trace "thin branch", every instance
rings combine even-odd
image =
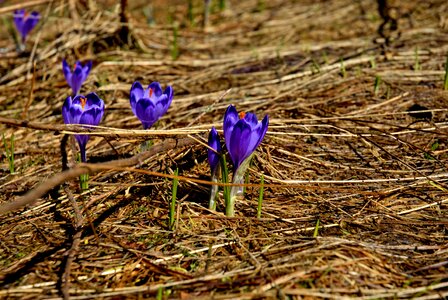
[[[184,138],[177,140],[170,140],[153,146],[147,151],[136,155],[130,158],[117,160],[103,163],[91,164],[81,164],[71,169],[62,172],[52,177],[48,180],[27,193],[24,196],[20,197],[13,201],[0,205],[0,215],[16,210],[27,205],[33,204],[35,202],[56,186],[60,185],[70,179],[76,178],[85,173],[91,173],[102,170],[120,168],[138,165],[147,159],[161,152],[167,151],[177,147],[182,147],[190,145],[196,142],[188,138]]]

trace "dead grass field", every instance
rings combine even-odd
[[[0,33],[0,127],[7,140],[14,134],[15,173],[11,174],[2,143],[0,169],[0,299],[86,299],[96,297],[103,299],[374,299],[443,299],[448,297],[448,119],[448,91],[444,89],[445,64],[448,52],[448,5],[446,1],[389,1],[380,14],[376,0],[292,1],[230,0],[224,10],[217,9],[217,0],[212,1],[208,25],[203,29],[203,1],[195,0],[189,16],[187,1],[155,1],[129,0],[123,14],[118,1],[57,0],[5,1],[0,6],[2,21]],[[221,131],[224,111],[229,104],[271,119],[268,133],[253,159],[245,199],[236,203],[236,217],[225,217],[222,196],[216,212],[208,210],[209,176],[206,136],[213,125]],[[93,70],[81,90],[83,94],[95,90],[105,102],[106,112],[100,128],[94,131],[87,147],[88,164],[80,167],[73,161],[78,147],[71,137],[61,152],[61,137],[84,129],[63,125],[61,107],[70,90],[60,69],[62,60],[93,60]],[[175,97],[166,115],[150,131],[143,131],[129,104],[129,89],[136,79],[146,85],[153,81],[173,86]],[[26,53],[18,55],[9,31],[12,11],[18,7],[37,10],[44,16],[28,40]],[[180,177],[174,230],[168,230],[168,215],[174,169],[178,168]],[[261,219],[256,217],[261,174],[266,179]],[[78,175],[90,170],[90,190],[80,193]],[[154,144],[147,152],[140,152],[140,143],[151,139]],[[62,155],[66,153],[70,170],[62,172]],[[426,114],[412,109],[427,109]]]

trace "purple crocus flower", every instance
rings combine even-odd
[[[104,113],[104,101],[98,97],[95,93],[89,93],[86,97],[79,95],[73,98],[71,96],[67,97],[62,108],[62,114],[65,124],[80,124],[97,126],[100,122]],[[87,142],[90,136],[88,135],[74,135],[79,145],[81,154],[81,161],[86,163],[86,150],[85,150]]]
[[[261,122],[258,122],[256,115],[252,113],[241,113],[239,114],[234,106],[230,104],[225,113],[223,127],[225,141],[229,154],[234,165],[234,173],[246,159],[251,155],[262,141],[268,129],[268,116],[266,115]]]
[[[211,170],[212,176],[216,173],[217,167],[218,167],[220,158],[218,152],[219,154],[222,150],[222,149],[219,136],[217,131],[215,127],[212,127],[208,139],[208,146],[209,146],[216,151],[214,151],[210,149],[208,149],[208,160]]]
[[[24,43],[28,34],[36,25],[40,19],[40,15],[38,12],[34,11],[30,13],[26,13],[24,9],[18,9],[20,10],[15,10],[13,16],[15,25],[17,30],[21,36],[21,40],[23,44]]]
[[[92,65],[92,61],[88,61],[84,66],[78,61],[74,64],[73,72],[71,72],[71,69],[65,59],[62,62],[62,69],[67,82],[72,89],[74,95],[78,94],[83,83],[89,75]]]
[[[173,90],[171,86],[166,87],[165,91],[162,91],[161,85],[157,82],[153,82],[144,90],[141,84],[137,81],[133,83],[130,92],[130,104],[133,112],[139,119],[142,122],[144,129],[148,129],[166,113],[173,99]]]

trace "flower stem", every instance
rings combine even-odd
[[[80,187],[82,191],[84,191],[88,190],[89,187],[88,186],[89,174],[81,174],[79,178],[80,178]],[[85,146],[81,146],[80,144],[80,159],[82,163],[86,163],[86,151]]]
[[[89,174],[84,174],[80,175],[80,187],[82,191],[84,191],[88,190],[89,187],[88,182],[89,178]]]
[[[218,192],[219,186],[217,185],[211,185],[210,191],[209,208],[209,209],[214,210],[216,210],[216,200]],[[219,166],[219,164],[215,169],[211,176],[211,181],[214,183],[218,182]]]
[[[220,158],[221,167],[222,173],[222,182],[226,184],[229,183],[228,172],[228,170],[225,157],[223,154]],[[230,191],[230,187],[226,185],[223,188],[223,193],[226,210],[226,216],[227,214],[227,208],[231,206]]]
[[[80,150],[80,155],[81,155],[80,159],[82,163],[86,163],[87,159],[86,158],[86,152],[85,145],[83,148],[81,145]]]
[[[234,216],[234,210],[235,202],[237,198],[243,198],[244,196],[244,186],[232,186],[230,189],[230,197],[229,203],[226,207],[226,215],[229,216]],[[250,162],[253,156],[253,153],[252,155],[245,159],[238,168],[234,171],[233,182],[234,184],[238,184],[240,185],[244,184],[245,180],[245,175],[249,166],[250,166]]]

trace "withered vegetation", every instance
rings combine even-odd
[[[445,63],[448,51],[448,6],[445,0],[413,1],[336,0],[330,1],[254,0],[228,1],[221,11],[217,0],[212,0],[207,24],[203,25],[203,1],[176,1],[74,1],[37,0],[33,1],[5,1],[0,8],[3,20],[0,32],[0,128],[8,145],[14,134],[15,173],[11,174],[3,143],[0,170],[0,298],[42,299],[99,297],[108,299],[157,297],[161,299],[409,299],[442,299],[448,296],[448,156],[447,127],[448,91],[444,90]],[[206,135],[212,126],[222,129],[223,112],[230,103],[240,110],[255,112],[260,118],[269,113],[270,127],[251,164],[245,199],[237,202],[235,218],[225,217],[222,195],[216,212],[208,210],[209,172],[207,161]],[[71,137],[61,148],[62,137],[83,129],[62,125],[61,105],[70,92],[60,68],[64,58],[71,62],[92,60],[94,66],[81,92],[96,91],[106,103],[105,119],[93,133],[87,148],[89,164],[76,167],[77,146]],[[129,88],[136,79],[146,85],[153,81],[172,85],[176,95],[170,108],[154,129],[144,132],[129,106]],[[11,12],[18,7],[38,10],[44,17],[31,33],[24,53],[15,53]],[[169,230],[168,219],[173,174],[177,167],[180,176],[174,230]],[[261,218],[256,218],[261,174],[266,182]],[[81,193],[77,176],[87,170],[91,172],[88,191]],[[146,140],[153,140],[153,146],[141,153],[140,146]],[[62,157],[67,156],[69,170],[63,172]]]

